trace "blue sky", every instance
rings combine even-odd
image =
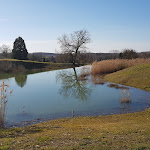
[[[121,50],[125,48],[132,48],[138,51],[150,51],[150,0],[0,0],[0,45],[4,44],[8,44],[11,48],[15,39],[20,36],[25,40],[27,48],[29,52],[56,52],[60,50],[59,45],[57,42],[58,37],[65,33],[70,33],[77,30],[84,29],[88,30],[91,36],[92,42],[88,45],[89,51],[94,52],[108,52],[112,50]]]

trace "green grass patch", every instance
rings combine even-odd
[[[139,65],[131,67],[128,68],[120,71],[118,71],[114,73],[109,74],[104,77],[104,79],[110,82],[112,82],[124,85],[130,86],[144,90],[149,91],[150,91],[150,64],[141,64],[143,65]]]
[[[44,136],[40,137],[36,140],[38,140],[38,142],[42,142],[51,141],[53,140],[53,138],[46,136],[48,137],[42,137]]]
[[[6,145],[4,146],[0,146],[0,150],[7,150],[11,147],[7,145]]]

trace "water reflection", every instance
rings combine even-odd
[[[149,98],[150,96],[150,92],[143,91],[138,89],[128,87],[128,88],[123,87],[122,85],[118,85],[110,83],[103,84],[102,79],[98,76],[92,76],[88,75],[88,71],[82,72],[82,79],[80,74],[81,72],[81,68],[75,68],[77,69],[70,68],[72,69],[59,70],[39,73],[26,76],[26,75],[16,78],[10,78],[4,81],[11,85],[15,91],[14,92],[12,97],[8,97],[8,103],[7,100],[1,104],[3,106],[0,109],[0,117],[1,127],[7,126],[19,126],[28,125],[52,119],[60,118],[71,117],[71,110],[72,112],[72,117],[77,116],[93,116],[114,114],[119,113],[134,112],[142,110],[150,106],[150,102]],[[22,90],[15,82],[15,79],[22,86]],[[59,82],[56,84],[56,77]],[[63,96],[68,96],[67,98]]]
[[[27,75],[25,74],[19,74],[15,76],[15,80],[18,86],[23,87],[26,85],[27,77]]]
[[[75,68],[74,67],[72,71],[66,71],[66,70],[58,72],[56,77],[57,81],[61,81],[61,89],[59,91],[60,94],[66,97],[70,96],[71,97],[75,97],[73,98],[79,99],[84,101],[87,100],[88,96],[90,96],[91,92],[91,89],[86,87],[86,83],[79,80],[77,73]]]
[[[102,85],[106,83],[106,82],[103,78],[102,76],[98,75],[91,75],[91,80],[93,84],[98,85],[96,84],[101,84]]]
[[[107,82],[105,81],[103,76],[101,75],[95,75],[91,74],[91,66],[87,65],[89,66],[84,66],[79,70],[81,70],[80,73],[79,78],[77,78],[83,82],[88,83],[86,82],[91,82],[96,85],[99,84],[103,85],[104,84]]]
[[[123,89],[121,93],[122,97],[121,95],[121,100],[120,100],[122,112],[125,113],[129,112],[130,108],[131,99],[130,96],[130,91],[126,89],[124,89],[124,91]]]

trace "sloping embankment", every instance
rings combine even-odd
[[[42,69],[48,70],[61,69],[68,68],[72,67],[72,64],[62,63],[58,63],[42,62],[30,61],[26,60],[22,60],[6,59],[0,59],[0,72],[6,73],[15,72],[25,72],[25,70],[29,70]]]
[[[110,82],[112,82],[124,85],[130,86],[144,90],[149,91],[150,91],[150,64],[142,64],[140,65],[139,65],[127,68],[128,69],[124,69],[120,71],[119,71],[106,75],[104,79]]]

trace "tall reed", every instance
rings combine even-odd
[[[127,59],[121,59],[109,60],[105,60],[98,62],[94,61],[96,62],[93,62],[91,72],[93,74],[105,74],[115,72],[129,67],[137,65],[146,63],[150,63],[150,58],[146,59],[142,58],[138,58],[136,59],[129,60]]]
[[[0,128],[4,128],[5,124],[5,120],[6,110],[6,105],[8,101],[8,97],[12,92],[12,90],[8,90],[9,86],[8,84],[5,84],[4,80],[0,86]]]

